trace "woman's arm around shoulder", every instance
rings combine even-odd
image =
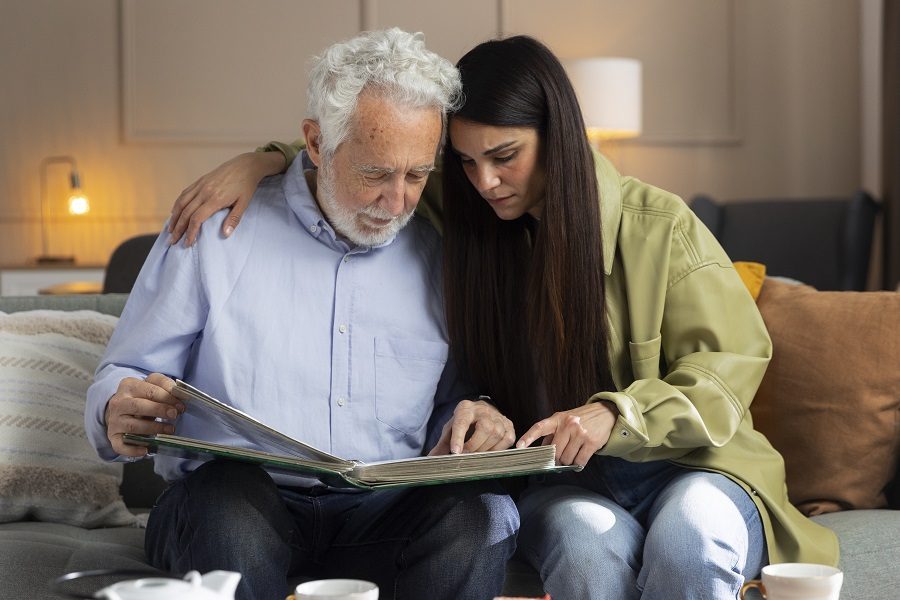
[[[174,205],[169,223],[170,244],[176,243],[184,236],[187,247],[195,243],[201,224],[217,211],[227,207],[231,209],[223,224],[223,235],[228,237],[238,225],[260,181],[265,177],[282,173],[288,168],[303,147],[303,142],[298,140],[291,144],[272,142],[254,152],[243,153],[227,161],[201,177],[181,192]]]

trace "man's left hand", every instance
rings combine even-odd
[[[515,433],[513,423],[489,403],[483,400],[463,400],[456,407],[452,417],[444,426],[439,441],[428,455],[455,454],[509,449],[515,440]]]

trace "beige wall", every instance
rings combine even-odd
[[[75,252],[82,263],[103,263],[118,241],[133,234],[159,230],[176,195],[197,176],[231,155],[271,138],[293,139],[303,114],[306,59],[328,43],[363,29],[394,25],[425,31],[430,47],[454,60],[476,42],[500,34],[528,33],[544,40],[562,57],[633,56],[644,60],[644,137],[607,149],[621,169],[689,198],[700,191],[724,198],[778,195],[845,194],[861,185],[861,3],[841,0],[456,0],[452,14],[441,11],[448,3],[429,0],[153,0],[0,0],[0,264],[21,263],[40,250],[39,163],[46,156],[68,153],[77,157],[93,211],[78,221],[63,214],[60,200],[50,224],[50,252]],[[54,198],[64,192],[65,168],[52,168],[49,190]]]

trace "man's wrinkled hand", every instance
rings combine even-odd
[[[152,373],[146,379],[126,378],[121,381],[116,392],[107,402],[105,417],[108,438],[114,451],[123,456],[140,457],[147,454],[147,448],[126,444],[123,440],[123,433],[150,435],[164,433],[173,434],[175,420],[185,409],[184,404],[170,393],[175,385],[174,380],[158,373]]]
[[[456,454],[506,449],[510,448],[515,440],[515,433],[513,423],[491,404],[483,400],[463,400],[456,406],[452,418],[445,424],[439,441],[428,455]]]

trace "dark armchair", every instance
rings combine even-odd
[[[707,196],[698,195],[691,201],[691,208],[717,238],[733,261],[753,261],[765,264],[768,274],[796,279],[822,290],[865,290],[875,218],[880,207],[868,193],[859,190],[852,198],[743,200],[719,203]]]
[[[123,242],[113,251],[106,269],[102,291],[104,293],[129,293],[153,245],[158,237],[158,234],[147,234],[131,238]]]

